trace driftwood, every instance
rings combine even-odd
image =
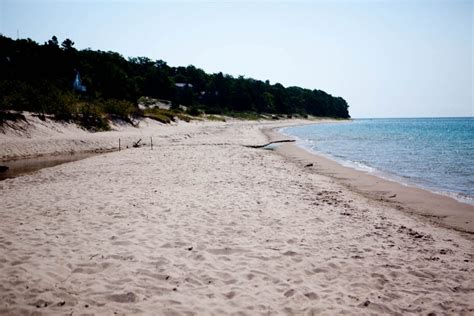
[[[263,148],[269,145],[277,143],[294,142],[296,141],[294,140],[276,140],[278,141],[273,141],[263,145],[245,145],[245,147],[254,148]]]
[[[0,172],[5,172],[9,170],[9,167],[8,166],[0,165]]]
[[[140,143],[142,140],[143,139],[139,139],[136,143],[135,141],[132,146],[135,148],[136,148],[140,147]]]

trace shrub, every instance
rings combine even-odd
[[[163,114],[157,113],[149,113],[151,114],[146,114],[145,116],[153,119],[165,124],[167,124],[171,123],[172,119],[169,117]]]
[[[192,116],[198,116],[202,114],[202,112],[196,107],[192,106],[187,109],[186,113]]]
[[[103,131],[110,130],[109,124],[102,111],[100,107],[93,103],[89,102],[84,102],[79,105],[80,107],[79,123],[84,127],[89,130],[96,131]]]
[[[212,121],[217,121],[226,122],[225,118],[213,115],[207,115],[206,118],[207,120]]]
[[[176,113],[176,117],[180,120],[187,122],[189,122],[193,119],[189,116],[184,114],[178,113]]]
[[[137,109],[134,104],[128,101],[124,100],[109,99],[102,102],[103,111],[108,114],[111,114],[119,118],[129,121],[132,114],[134,114]]]
[[[256,113],[252,112],[231,112],[227,113],[228,116],[240,119],[247,120],[257,120],[262,119],[262,116]]]
[[[76,96],[71,93],[61,93],[56,96],[55,106],[51,108],[46,112],[54,114],[55,119],[59,120],[68,121],[74,120],[78,116],[79,112],[78,104],[80,100]]]
[[[161,109],[157,108],[154,108],[150,109],[146,109],[144,112],[144,116],[147,117],[154,119],[162,123],[167,124],[172,123],[170,122],[175,120],[174,119],[175,113],[169,110]]]
[[[205,106],[204,108],[204,112],[207,114],[215,114],[222,115],[224,112],[222,108],[215,106]]]
[[[20,113],[5,111],[1,111],[0,109],[0,126],[9,121],[15,122],[20,120],[25,121],[26,121],[26,119],[24,115]]]
[[[145,110],[143,116],[151,118],[163,123],[168,124],[175,120],[175,118],[177,118],[186,122],[188,122],[192,120],[193,119],[189,116],[179,112],[172,110],[161,109],[157,108],[152,108],[154,109],[147,109]]]
[[[157,100],[149,97],[143,96],[138,99],[138,103],[142,104],[148,107],[156,104]]]

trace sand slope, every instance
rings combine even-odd
[[[267,140],[259,130],[261,123],[237,123],[188,124],[164,130],[156,129],[156,149],[143,148],[111,153],[42,170],[34,174],[0,182],[0,219],[0,314],[153,314],[157,315],[230,314],[242,315],[275,314],[331,315],[340,313],[405,315],[410,314],[474,314],[474,243],[458,232],[433,226],[386,206],[346,190],[329,177],[310,172],[268,150],[245,148],[242,144],[259,144]]]
[[[170,130],[177,125],[190,126],[211,124],[212,123],[195,122],[188,124],[181,122],[165,125],[151,119],[146,118],[141,120],[138,124],[140,128],[135,128],[129,124],[116,122],[111,124],[112,131],[91,133],[75,124],[56,121],[49,119],[42,121],[37,117],[27,112],[23,112],[27,121],[19,121],[11,126],[0,127],[0,160],[5,160],[27,158],[39,156],[92,151],[101,151],[118,150],[120,138],[122,148],[131,147],[133,143],[140,139],[145,143],[150,143],[150,136],[170,135]]]

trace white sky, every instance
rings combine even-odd
[[[142,56],[164,60],[174,67],[192,64],[208,72],[221,72],[280,83],[286,86],[296,85],[312,89],[321,89],[333,95],[345,98],[350,106],[349,110],[352,117],[397,117],[474,116],[473,93],[473,1],[261,1],[226,1],[214,2],[192,1],[157,2],[153,1],[20,1],[0,0],[0,33],[16,39],[18,29],[21,38],[30,38],[41,43],[56,35],[60,41],[70,37],[77,47],[116,51],[127,57]]]

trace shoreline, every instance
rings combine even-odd
[[[283,156],[304,166],[313,163],[308,169],[330,177],[334,179],[349,189],[373,200],[389,204],[399,210],[422,217],[430,222],[468,234],[474,237],[474,205],[459,201],[452,197],[440,194],[418,187],[405,185],[401,183],[343,165],[337,161],[310,151],[291,143],[280,145],[275,151]],[[275,127],[271,129],[264,129],[264,132],[270,140],[279,138],[286,135],[279,133]]]

